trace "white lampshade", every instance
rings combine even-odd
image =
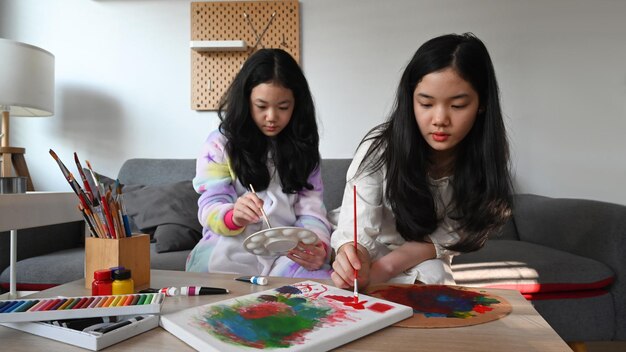
[[[54,112],[54,55],[47,51],[32,45],[0,38],[0,110],[8,108],[12,116],[27,116],[36,117],[51,116]]]

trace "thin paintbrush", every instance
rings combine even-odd
[[[108,230],[112,238],[116,239],[117,237],[115,230],[112,216],[111,211],[108,204],[107,198],[107,194],[105,190],[103,185],[100,185],[101,205],[105,218],[107,226],[108,226]]]
[[[124,229],[122,223],[120,219],[118,207],[117,202],[113,196],[110,186],[106,193],[106,197],[110,211],[113,224],[117,238],[121,238],[125,237],[123,233]]]
[[[260,207],[261,212],[263,216],[263,218],[265,222],[268,227],[268,228],[272,228],[272,227],[264,210],[263,207]],[[250,185],[249,185],[252,192],[256,195],[256,193],[251,183]]]
[[[91,175],[94,182],[95,188],[95,192],[93,195],[95,199],[100,199],[99,188],[99,181],[97,176],[88,160],[85,160],[86,163]]]
[[[130,237],[132,234],[132,230],[131,230],[129,221],[126,209],[124,203],[123,195],[122,192],[122,188],[119,182],[119,179],[116,179],[115,188],[116,188],[117,200],[120,207],[120,211],[123,223],[126,236],[126,237]]]
[[[89,171],[93,179],[95,187],[94,197],[100,201],[100,206],[94,207],[94,211],[99,218],[103,228],[109,238],[115,238],[115,233],[112,231],[113,229],[108,220],[107,214],[108,208],[106,205],[106,199],[104,199],[105,192],[104,187],[100,182],[89,160],[85,160]]]
[[[94,202],[93,192],[88,182],[85,174],[82,167],[76,152],[74,152],[74,159],[80,176],[84,186],[88,197],[89,197],[92,202]]]
[[[75,179],[70,171],[66,167],[62,162],[56,153],[51,149],[49,151],[50,154],[57,163],[67,181],[70,185],[73,190],[79,198],[83,207],[88,208],[91,206],[91,202]]]
[[[87,224],[92,237],[100,237],[92,222],[93,221],[87,213],[85,208],[80,204],[78,206],[79,212],[80,210]]]
[[[353,216],[354,220],[354,244],[355,254],[359,255],[358,254],[357,239],[357,197],[356,185],[354,185],[353,188],[354,206],[353,204],[354,212]],[[358,270],[354,268],[354,303],[359,303],[358,290]]]

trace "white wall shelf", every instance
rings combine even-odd
[[[190,44],[191,49],[201,52],[208,51],[245,51],[248,47],[246,42],[242,40],[222,40],[218,41],[191,41]]]

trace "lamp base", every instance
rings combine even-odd
[[[8,177],[12,176],[12,169],[14,166],[17,176],[26,177],[27,185],[26,189],[29,191],[34,191],[34,187],[30,175],[24,156],[25,152],[25,148],[7,147],[0,147],[0,161],[1,163],[0,168],[2,177]]]

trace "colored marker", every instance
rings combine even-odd
[[[93,301],[90,303],[88,307],[85,308],[92,308],[96,307],[98,303],[102,298],[103,297],[95,297]]]
[[[0,313],[8,313],[12,312],[13,309],[15,309],[21,305],[24,301],[14,301],[9,304],[3,307]]]
[[[144,294],[140,295],[140,296],[139,300],[137,304],[140,305],[144,305],[147,297],[147,295],[143,295]]]
[[[30,311],[36,311],[40,308],[39,307],[44,305],[48,301],[44,300],[41,300],[33,306],[26,311],[32,312]]]
[[[267,285],[269,280],[265,277],[257,276],[244,276],[242,277],[236,278],[235,280],[243,282],[247,282],[258,285]]]
[[[139,295],[135,295],[134,294],[133,299],[131,303],[132,306],[137,305],[137,303],[139,300],[140,296]]]
[[[66,299],[62,299],[60,300],[52,306],[49,310],[56,310],[63,304],[68,300]]]
[[[33,301],[29,301],[18,308],[19,309],[14,310],[14,312],[24,312],[26,311],[39,302],[38,300],[31,300]]]
[[[60,303],[61,299],[54,299],[50,300],[48,304],[47,304],[39,310],[43,311],[46,311],[51,310],[53,306],[55,306],[59,301]]]
[[[121,305],[126,306],[130,305],[133,299],[133,296],[128,296],[121,304]]]
[[[227,289],[221,288],[208,287],[192,286],[182,286],[181,289],[181,295],[188,296],[206,295],[221,294],[226,294],[230,292]]]

